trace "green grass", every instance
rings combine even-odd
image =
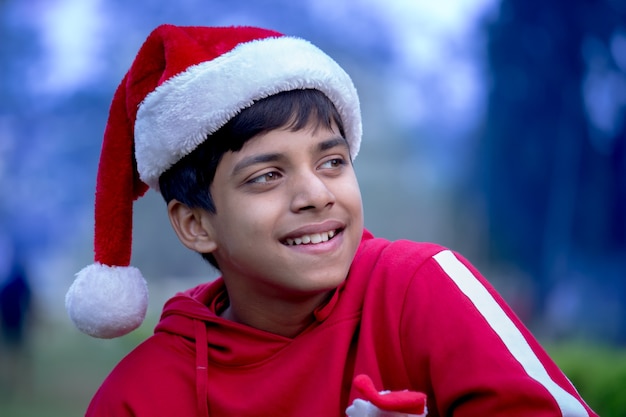
[[[91,398],[102,381],[115,364],[141,340],[147,335],[142,331],[115,340],[97,340],[81,334],[68,326],[48,324],[34,329],[29,349],[13,356],[4,350],[0,371],[0,417],[30,417],[35,416],[60,417],[83,416]]]
[[[586,402],[602,417],[626,417],[626,350],[603,346],[596,346],[585,343],[577,343],[571,342],[566,344],[561,344],[548,347],[547,351],[572,382]]]

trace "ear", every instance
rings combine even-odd
[[[180,241],[188,248],[199,253],[209,253],[214,251],[218,247],[213,238],[213,232],[208,218],[211,214],[204,210],[196,208],[191,208],[184,204],[176,200],[171,200],[168,204],[168,215],[172,226]]]

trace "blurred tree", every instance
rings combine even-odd
[[[490,242],[488,251],[492,261],[518,265],[534,280],[535,318],[551,325],[558,335],[571,336],[582,329],[585,335],[626,342],[626,325],[619,317],[626,317],[626,123],[626,6],[625,2],[580,0],[543,2],[529,2],[525,0],[502,0],[498,18],[489,25],[488,60],[491,73],[488,110],[484,134],[478,147],[478,187],[486,202]]]

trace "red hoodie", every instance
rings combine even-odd
[[[315,311],[315,322],[295,338],[279,336],[226,320],[217,315],[228,301],[222,279],[176,295],[167,302],[154,334],[123,359],[106,379],[92,401],[86,415],[97,417],[111,416],[168,417],[182,416],[241,417],[250,416],[321,417],[345,416],[345,410],[358,395],[353,385],[354,376],[367,374],[379,390],[411,390],[426,393],[428,400],[428,416],[490,416],[595,416],[566,378],[497,293],[465,259],[440,246],[406,241],[388,242],[365,233],[347,279],[333,294],[327,303]]]

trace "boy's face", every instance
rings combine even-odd
[[[323,292],[336,287],[345,279],[360,241],[363,229],[363,216],[360,192],[346,141],[334,130],[307,128],[296,132],[280,129],[261,134],[249,140],[240,151],[225,153],[217,168],[211,191],[216,208],[216,214],[206,214],[211,236],[216,245],[214,254],[230,292],[236,287],[253,297],[288,298]]]

